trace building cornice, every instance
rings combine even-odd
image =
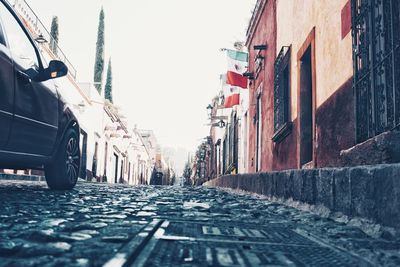
[[[254,36],[255,31],[258,25],[261,18],[261,16],[266,5],[268,1],[269,0],[257,0],[257,2],[253,12],[253,14],[249,23],[249,25],[246,34],[246,46],[248,47],[252,40]]]

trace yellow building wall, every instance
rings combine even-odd
[[[305,41],[311,31],[315,26],[316,84],[316,109],[320,106],[342,85],[353,75],[352,56],[352,40],[350,32],[342,41],[341,24],[341,12],[348,0],[277,0],[277,56],[282,46],[292,45],[291,64],[291,108],[292,120],[297,117],[298,66],[297,57],[297,53]]]

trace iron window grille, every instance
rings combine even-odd
[[[260,171],[261,167],[261,151],[262,145],[261,141],[262,117],[262,107],[261,92],[258,92],[256,100],[256,112],[255,117],[256,137],[256,172]],[[261,84],[259,88],[263,88]]]
[[[223,143],[223,164],[222,168],[223,174],[227,174],[228,165],[229,157],[229,150],[228,146],[229,142],[228,141],[228,136],[226,132],[225,137]]]
[[[400,15],[400,4],[398,0],[352,0],[352,26],[353,48],[353,58],[354,78],[353,85],[356,103],[355,107],[356,119],[356,139],[358,143],[362,142],[383,132],[391,130],[400,124],[400,22],[399,13]]]
[[[239,144],[238,129],[238,122],[237,115],[236,113],[232,113],[231,118],[231,122],[229,125],[229,158],[228,171],[231,172],[234,170],[237,170],[238,166],[238,148]]]
[[[272,139],[275,142],[279,142],[283,140],[289,134],[291,130],[290,111],[290,70],[291,48],[290,46],[283,46],[278,55],[275,62],[274,67],[274,131],[275,133]]]
[[[257,79],[259,76],[263,68],[264,61],[265,57],[263,56],[264,50],[259,50],[255,56],[254,62],[255,64],[255,78]]]

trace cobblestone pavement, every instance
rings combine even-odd
[[[400,240],[382,230],[379,237],[372,238],[356,227],[341,223],[289,207],[259,199],[250,195],[241,195],[215,189],[172,187],[131,187],[119,185],[91,184],[78,184],[75,190],[68,192],[53,192],[47,189],[45,183],[0,181],[0,266],[102,266],[119,266],[123,264],[127,266],[309,266],[400,266]]]

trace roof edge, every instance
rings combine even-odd
[[[254,8],[252,16],[247,29],[246,36],[246,44],[247,48],[252,39],[254,35],[255,30],[260,20],[261,16],[262,13],[265,7],[268,0],[257,0],[257,2],[255,8]]]

